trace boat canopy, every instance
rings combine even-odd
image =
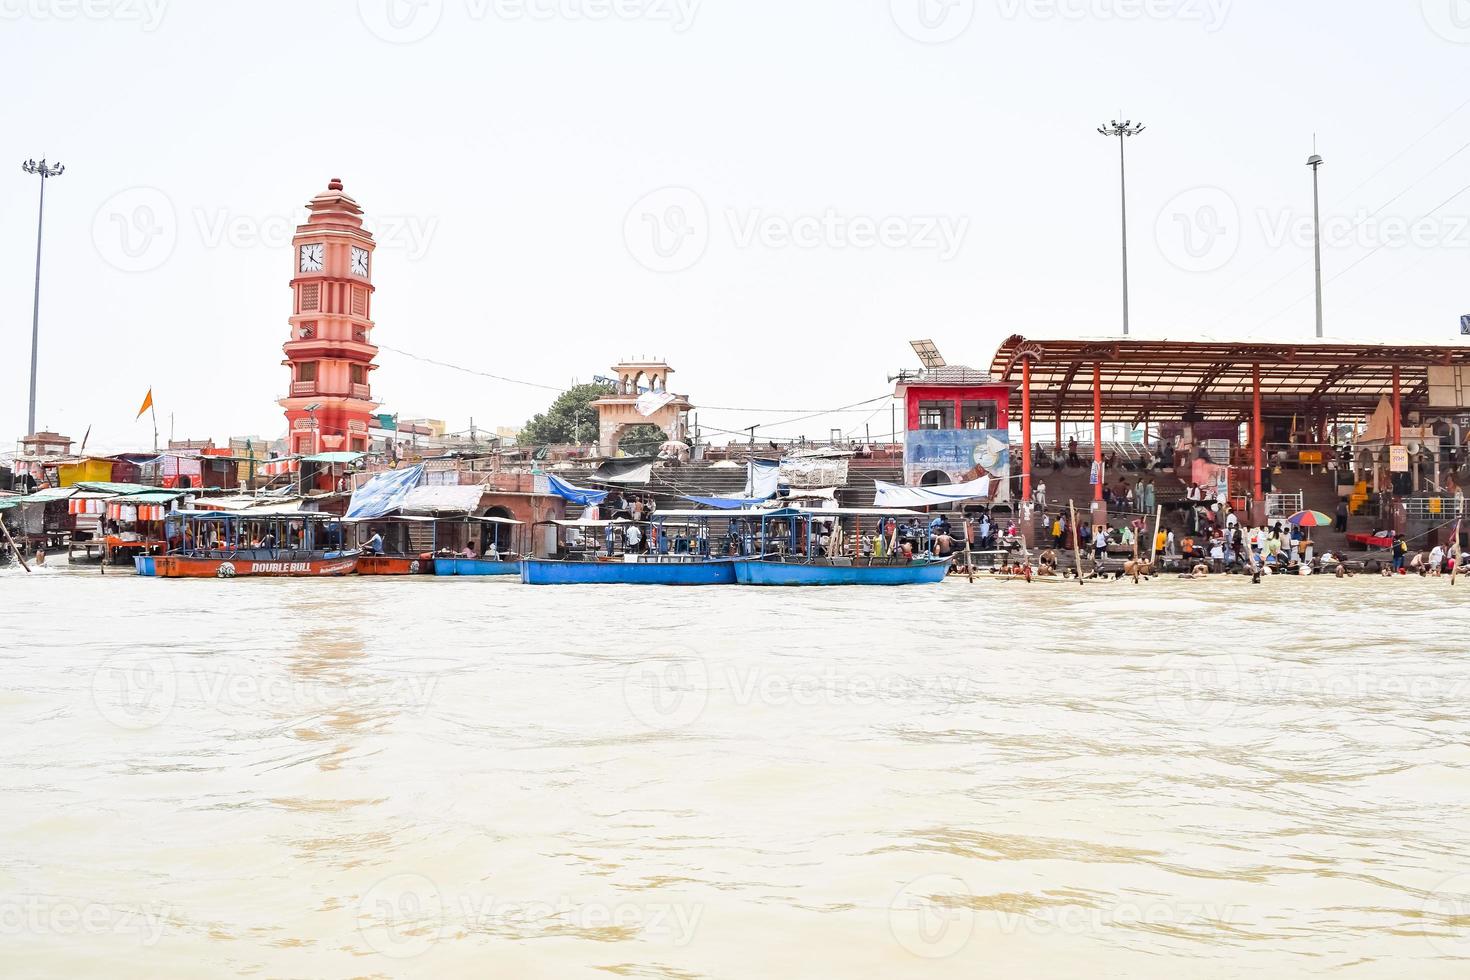
[[[880,516],[927,517],[931,515],[910,509],[887,507],[852,507],[818,508],[789,507],[771,511],[761,512],[761,516],[770,517],[838,517],[842,516],[875,517]]]
[[[196,499],[192,505],[193,511],[207,511],[242,512],[257,509],[274,513],[283,513],[300,508],[303,501],[299,498],[286,500],[268,495],[260,496],[233,496]]]
[[[708,518],[731,519],[762,517],[773,512],[769,510],[733,510],[713,509],[679,510],[656,510],[651,516],[651,521],[658,521],[667,518],[687,519],[692,518]]]
[[[711,497],[688,495],[683,495],[683,499],[708,507],[720,510],[741,510],[755,506],[769,499],[768,497]]]
[[[564,528],[603,528],[617,526],[631,525],[635,522],[626,519],[604,520],[593,520],[579,519],[577,520],[554,520],[538,522],[547,525],[552,525]]]
[[[407,523],[457,523],[464,521],[497,525],[506,525],[521,526],[523,522],[501,517],[455,516],[451,517],[419,514],[393,514],[377,517],[350,517],[341,519],[343,524],[366,524],[403,522]]]
[[[345,519],[333,514],[299,510],[299,505],[292,505],[285,507],[260,507],[239,511],[204,510],[198,511],[174,511],[168,516],[189,520],[232,519],[260,519],[271,518],[316,520],[330,522],[341,522]]]

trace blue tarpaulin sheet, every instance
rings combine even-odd
[[[568,501],[585,506],[600,505],[608,495],[608,491],[594,491],[576,487],[561,480],[555,476],[548,474],[547,476],[550,493]]]
[[[377,474],[354,491],[345,518],[349,520],[380,517],[401,507],[411,491],[423,481],[424,465],[418,465]]]
[[[744,509],[761,503],[770,498],[743,498],[707,497],[684,495],[683,499],[705,506],[722,510],[729,510]]]

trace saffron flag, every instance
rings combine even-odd
[[[151,408],[153,407],[153,396],[151,387],[150,387],[135,417],[135,421]]]

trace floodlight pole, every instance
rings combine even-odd
[[[1318,173],[1320,166],[1324,163],[1323,158],[1315,153],[1306,162],[1313,172],[1314,231],[1315,284],[1316,304],[1316,338],[1322,338],[1324,326],[1321,251],[1321,233],[1318,185]]]
[[[39,301],[42,247],[42,234],[44,214],[44,192],[47,179],[61,175],[65,169],[63,164],[50,164],[44,158],[40,161],[28,160],[22,163],[23,171],[40,177],[40,192],[39,196],[32,336],[30,367],[27,435],[35,434],[36,430],[37,378],[39,321]]]
[[[1097,132],[1102,135],[1117,138],[1119,142],[1120,163],[1122,263],[1123,297],[1123,335],[1128,336],[1130,327],[1129,306],[1127,234],[1126,199],[1126,166],[1125,141],[1127,137],[1138,135],[1146,128],[1143,123],[1135,124],[1129,119],[1120,123],[1116,118],[1106,126],[1098,127]]]

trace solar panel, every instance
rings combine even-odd
[[[932,340],[911,340],[911,347],[918,356],[923,366],[928,369],[944,367],[948,365]]]

